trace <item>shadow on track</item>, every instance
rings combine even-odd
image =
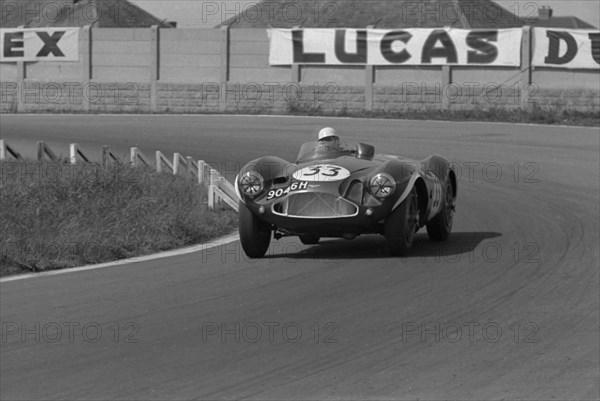
[[[335,239],[323,239],[317,244],[304,249],[299,240],[297,244],[288,244],[284,253],[269,254],[268,257],[274,259],[282,258],[299,259],[366,259],[391,257],[385,246],[385,241],[381,235],[362,235],[353,240]],[[426,233],[417,234],[411,250],[405,255],[397,257],[406,259],[434,257],[452,259],[461,255],[470,253],[484,240],[498,237],[503,234],[496,232],[459,232],[451,234],[449,240],[442,242],[431,242]]]

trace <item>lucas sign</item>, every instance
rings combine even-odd
[[[535,28],[534,32],[535,44],[533,62],[533,66],[576,69],[596,69],[600,68],[600,31],[596,30],[569,30],[553,28]]]
[[[79,28],[40,28],[22,29],[0,29],[0,62],[33,61],[77,61],[79,58],[78,43]]]
[[[492,66],[520,66],[522,29],[512,29],[466,30],[446,28],[432,29],[414,29],[385,30],[381,29],[269,29],[269,64],[275,65],[308,64],[335,65],[437,65]]]

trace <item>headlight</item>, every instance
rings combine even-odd
[[[240,177],[239,182],[239,187],[242,194],[253,197],[259,194],[264,188],[264,179],[258,172],[250,171],[245,173]]]
[[[378,173],[370,180],[369,187],[369,192],[376,197],[380,198],[384,198],[390,196],[394,191],[396,187],[395,180],[389,174],[383,173]]]

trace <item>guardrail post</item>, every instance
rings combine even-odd
[[[102,148],[102,157],[101,164],[102,162],[102,167],[106,167],[108,163],[109,153],[110,153],[108,145],[103,145]]]
[[[198,184],[204,184],[205,168],[205,162],[202,160],[198,160],[197,164],[198,172]]]
[[[77,156],[79,155],[84,161],[89,163],[90,159],[84,154],[77,143],[74,143],[70,144],[70,163],[74,165],[77,161]]]
[[[173,158],[173,174],[176,175],[179,173],[180,159],[180,153],[174,153]]]
[[[138,165],[138,160],[142,162],[146,167],[150,167],[150,162],[149,164],[148,160],[140,150],[136,147],[131,147],[130,150],[130,163],[134,165]]]
[[[193,162],[192,157],[188,156],[187,158],[186,156],[186,162],[187,172],[186,177],[189,179],[193,178]]]
[[[22,160],[22,156],[7,143],[4,139],[0,139],[0,160],[6,160],[9,153],[14,159],[18,160]]]
[[[77,144],[75,143],[71,143],[70,146],[70,162],[71,164],[75,164],[77,161]]]
[[[103,145],[102,148],[102,166],[105,167],[107,166],[111,158],[115,162],[119,160],[109,149],[109,145]]]
[[[156,151],[155,155],[156,169],[157,173],[161,173],[162,171],[162,166],[161,153],[160,151]]]
[[[40,142],[37,142],[37,157],[38,161],[43,161],[44,157],[45,153],[52,161],[56,161],[58,158],[51,148],[42,141],[38,141]]]
[[[212,168],[209,172],[209,176],[208,197],[208,206],[210,210],[213,210],[215,206],[215,193],[214,189],[215,183],[215,178],[213,173],[214,171]]]

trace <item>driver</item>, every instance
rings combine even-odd
[[[335,129],[330,127],[325,127],[320,130],[318,134],[318,146],[324,146],[328,147],[339,148],[340,144],[340,141]]]

